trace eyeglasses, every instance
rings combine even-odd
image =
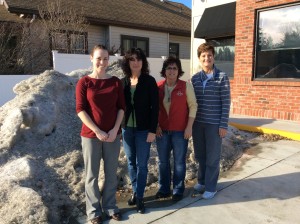
[[[179,69],[176,67],[167,67],[166,70],[175,70],[175,71]]]

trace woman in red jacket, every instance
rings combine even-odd
[[[157,136],[156,140],[159,159],[159,189],[156,194],[156,198],[165,198],[171,196],[171,188],[170,190],[171,180],[170,157],[171,151],[173,151],[174,164],[173,177],[173,187],[172,198],[174,201],[178,201],[182,199],[185,187],[184,183],[186,170],[186,155],[188,143],[188,139],[192,136],[192,126],[196,115],[197,107],[196,99],[192,85],[179,79],[183,74],[181,63],[178,58],[170,57],[164,61],[161,76],[166,79],[158,83],[159,91],[159,125],[157,129]]]
[[[78,82],[76,88],[76,111],[82,122],[81,136],[86,178],[85,183],[86,205],[86,212],[89,220],[94,224],[98,224],[102,223],[102,209],[110,217],[118,221],[121,220],[121,215],[117,206],[115,196],[117,188],[117,174],[118,160],[120,149],[120,137],[121,133],[120,126],[124,115],[125,105],[122,83],[117,77],[108,75],[106,71],[108,64],[109,55],[107,49],[101,45],[96,45],[91,53],[91,60],[93,64],[93,72],[90,74],[81,78]],[[99,170],[101,158],[104,160],[104,168],[105,180],[102,192],[99,189],[98,182]]]

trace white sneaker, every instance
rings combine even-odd
[[[198,183],[194,185],[194,190],[195,190],[202,193],[205,191],[205,186]]]
[[[217,192],[211,192],[205,191],[202,196],[203,199],[212,199],[215,195]]]

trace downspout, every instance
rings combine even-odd
[[[169,57],[170,45],[170,36],[169,32],[167,37],[168,39],[167,43],[168,41],[167,51],[167,55],[166,53],[167,57]]]
[[[31,63],[30,62],[31,66],[31,73],[33,73],[34,67],[34,63],[32,51],[30,46],[29,48],[30,57]],[[29,23],[29,34],[31,37],[31,25],[34,21],[36,19],[36,15],[34,14],[33,13],[32,18]],[[29,44],[32,45],[32,43]],[[31,41],[31,38],[30,39]]]

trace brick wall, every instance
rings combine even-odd
[[[300,2],[293,0],[237,0],[236,9],[235,59],[234,72],[234,78],[231,82],[232,96],[231,94],[232,101],[231,112],[234,114],[272,118],[286,120],[300,121],[300,79],[298,82],[292,81],[256,81],[252,79],[254,65],[255,25],[256,9],[296,2]]]

